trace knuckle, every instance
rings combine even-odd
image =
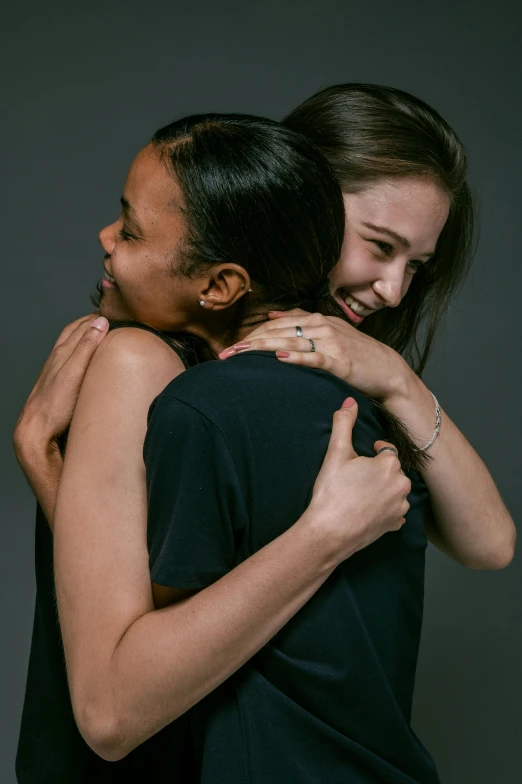
[[[97,341],[96,340],[95,330],[88,329],[77,344],[80,346],[90,346],[94,345]]]

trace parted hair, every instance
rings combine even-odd
[[[179,269],[182,274],[190,275],[202,267],[228,261],[242,265],[251,277],[258,302],[277,304],[283,309],[313,298],[339,259],[344,233],[344,207],[339,183],[325,157],[308,139],[275,121],[242,114],[203,114],[182,118],[158,130],[152,139],[180,186],[183,194],[187,236]]]

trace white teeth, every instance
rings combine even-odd
[[[346,304],[358,315],[362,316],[366,316],[373,312],[372,310],[366,308],[360,303],[356,300],[350,295],[347,295],[344,299]]]
[[[116,283],[115,279],[105,271],[104,274],[104,278],[108,280],[110,282],[114,284]]]

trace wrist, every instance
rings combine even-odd
[[[325,510],[330,508],[318,499],[312,498],[311,503],[296,525],[300,525],[308,538],[310,551],[316,563],[318,570],[329,574],[342,562],[356,552],[359,548],[353,537],[348,534],[348,527],[345,523],[340,529],[332,525],[332,515]]]
[[[391,369],[388,373],[388,387],[382,402],[387,407],[397,401],[402,401],[410,399],[415,392],[419,379],[403,357],[392,349],[390,350],[394,356]]]
[[[13,436],[13,444],[16,457],[21,466],[25,470],[38,465],[59,464],[63,463],[57,438],[47,436],[39,429],[20,422],[16,427]]]

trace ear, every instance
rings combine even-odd
[[[249,274],[242,266],[234,264],[223,264],[212,267],[206,276],[201,281],[202,285],[198,292],[200,301],[205,303],[204,307],[208,310],[219,310],[229,308],[249,291],[251,283]]]

